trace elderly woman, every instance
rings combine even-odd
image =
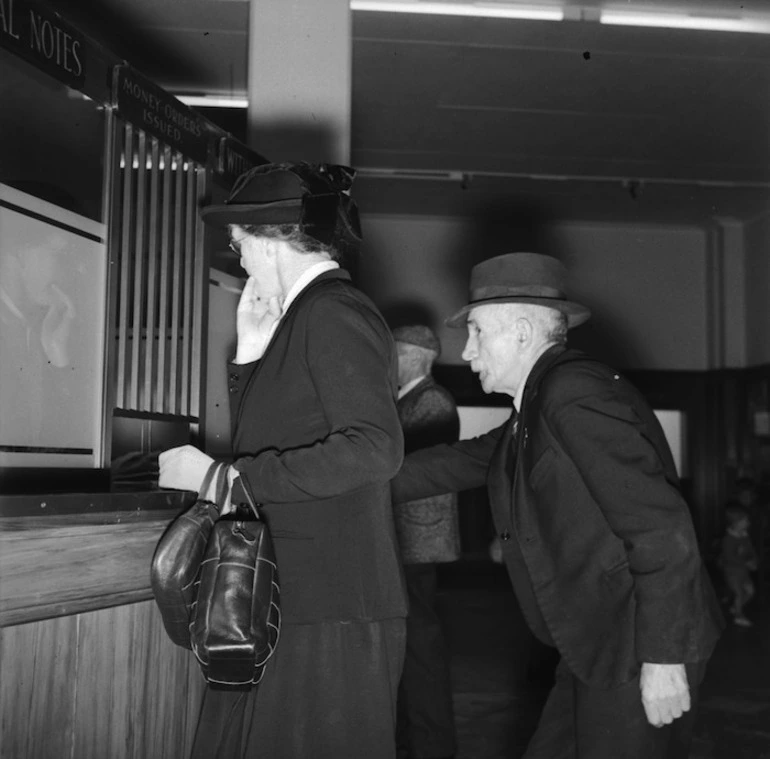
[[[406,606],[390,505],[389,481],[400,468],[404,446],[395,401],[397,374],[396,355],[388,327],[374,305],[354,287],[338,261],[360,244],[356,206],[347,194],[354,173],[345,167],[301,164],[272,164],[255,168],[240,178],[226,203],[203,208],[204,221],[225,227],[248,277],[237,312],[237,351],[229,369],[234,461],[230,470],[234,502],[247,490],[261,507],[275,544],[281,586],[282,626],[280,641],[258,688],[248,693],[207,690],[192,755],[199,758],[266,757],[282,759],[360,757],[390,759],[395,756],[395,698],[404,655]],[[189,459],[204,455],[187,446],[161,455],[161,485],[182,487],[174,471],[190,470]]]

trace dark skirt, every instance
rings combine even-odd
[[[235,692],[205,689],[191,759],[344,759],[348,757],[366,757],[370,759],[395,759],[396,697],[405,651],[405,620],[399,618],[373,622],[337,622],[303,625],[283,625],[277,650],[267,665],[262,682],[251,692]]]

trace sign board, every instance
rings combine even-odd
[[[59,15],[44,5],[36,3],[32,0],[0,0],[0,44],[71,87],[79,90],[84,83],[86,70],[86,39],[76,29],[65,22]]]
[[[256,166],[268,163],[268,160],[248,148],[240,142],[230,137],[222,137],[219,141],[216,168],[217,172],[228,184],[232,184],[243,173]]]
[[[210,132],[205,120],[193,110],[127,65],[120,65],[115,68],[113,92],[118,115],[140,128],[155,136],[186,156],[202,164],[207,163]]]

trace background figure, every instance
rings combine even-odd
[[[403,562],[409,603],[406,656],[398,696],[397,745],[412,759],[435,759],[454,756],[456,749],[449,653],[436,607],[437,563],[456,561],[460,554],[457,493],[445,493],[406,503],[393,504],[397,534]],[[405,453],[439,443],[453,443],[459,439],[459,417],[453,396],[431,378],[431,369],[440,352],[440,341],[429,327],[421,325],[398,327],[393,332],[398,356],[399,378],[398,411],[404,434]]]
[[[769,511],[767,502],[761,491],[760,487],[756,481],[750,477],[744,476],[737,479],[735,489],[735,497],[727,505],[737,505],[745,511],[749,518],[749,535],[761,561],[768,544]]]
[[[700,682],[724,622],[702,563],[690,514],[679,487],[674,461],[657,417],[641,394],[612,368],[566,346],[568,330],[590,318],[589,309],[565,296],[566,270],[557,259],[533,253],[516,253],[491,258],[473,267],[469,303],[448,320],[449,326],[467,326],[468,336],[463,355],[479,378],[484,392],[504,392],[513,399],[514,413],[502,426],[476,438],[409,453],[392,486],[395,501],[407,501],[433,493],[487,486],[492,514],[510,579],[525,619],[535,637],[560,653],[555,680],[524,759],[549,759],[578,756],[585,759],[683,759],[688,755]]]
[[[722,539],[718,561],[730,600],[730,612],[736,625],[747,627],[753,625],[744,613],[744,607],[754,596],[754,584],[750,573],[757,570],[757,555],[749,535],[750,519],[748,512],[742,506],[728,505],[725,510],[726,532]]]
[[[355,172],[341,165],[271,164],[254,168],[239,179],[226,203],[203,208],[204,221],[228,228],[231,244],[248,276],[237,311],[237,350],[229,369],[234,462],[230,470],[234,503],[245,503],[248,490],[270,528],[276,552],[281,598],[282,627],[279,642],[258,687],[247,693],[206,689],[192,753],[196,759],[395,759],[396,695],[404,657],[406,604],[388,484],[402,463],[403,437],[396,409],[397,358],[389,327],[369,299],[356,289],[339,263],[344,253],[356,250],[361,238],[356,207],[348,193]],[[211,458],[188,445],[160,456],[160,486],[197,490]]]

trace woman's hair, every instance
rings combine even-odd
[[[328,255],[334,261],[341,261],[342,256],[334,247],[322,243],[301,231],[300,225],[292,224],[271,224],[269,225],[242,225],[243,229],[251,235],[284,241],[290,244],[301,253],[320,253]]]

